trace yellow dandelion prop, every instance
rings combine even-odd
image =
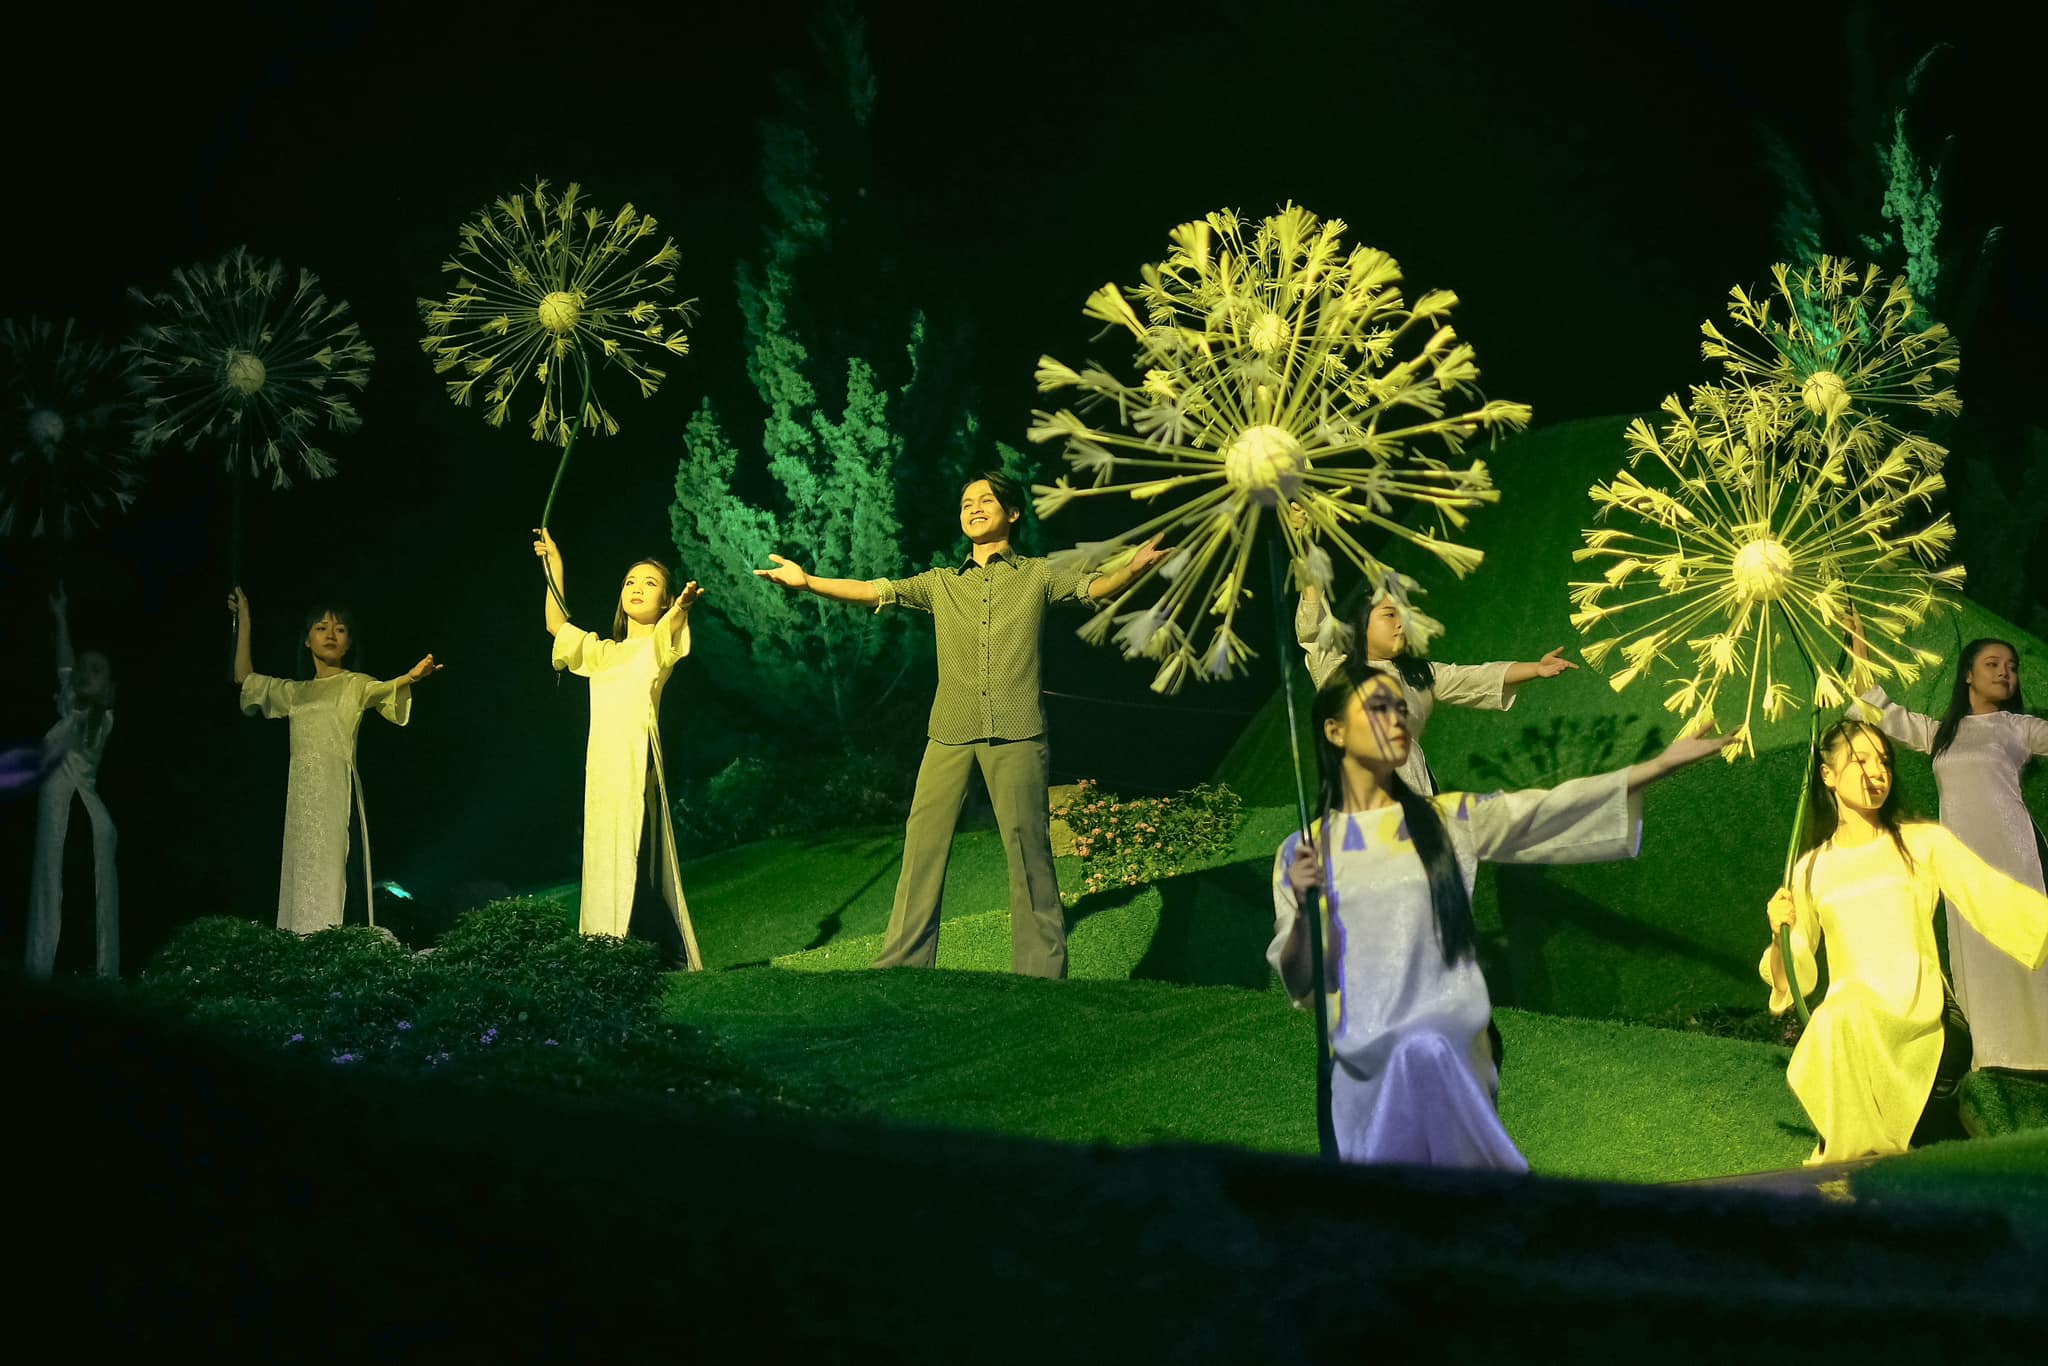
[[[1904,526],[1915,507],[1928,508],[1944,481],[1902,445],[1867,467],[1838,446],[1815,469],[1794,451],[1793,431],[1802,421],[1802,397],[1779,386],[1709,386],[1693,389],[1689,403],[1670,397],[1661,432],[1639,418],[1627,431],[1630,468],[1590,490],[1599,521],[1611,524],[1588,530],[1574,560],[1606,565],[1597,578],[1572,584],[1573,625],[1583,633],[1608,632],[1582,647],[1583,658],[1598,668],[1618,653],[1622,665],[1608,680],[1617,693],[1668,664],[1676,675],[1664,705],[1686,719],[1685,734],[1709,731],[1735,716],[1741,742],[1724,753],[1755,752],[1750,726],[1758,713],[1773,721],[1797,706],[1840,707],[1877,677],[1913,680],[1939,657],[1898,643],[1963,582],[1963,567],[1940,565],[1955,532],[1945,514],[1913,531]],[[1844,669],[1836,661],[1851,607],[1878,630],[1869,665]],[[1809,667],[1811,694],[1804,702],[1776,666],[1776,648],[1789,639]],[[1655,482],[1635,473],[1648,465]]]
[[[65,540],[130,506],[140,481],[140,454],[130,436],[132,410],[124,368],[114,347],[77,337],[73,320],[57,325],[34,317],[0,322],[0,411],[9,423],[0,473],[0,534]]]
[[[1843,258],[1824,256],[1802,272],[1774,264],[1772,290],[1755,294],[1738,286],[1731,291],[1727,331],[1711,321],[1702,324],[1704,358],[1720,361],[1730,383],[1746,387],[1777,386],[1801,400],[1792,437],[1802,457],[1819,464],[1835,448],[1866,464],[1887,459],[1903,447],[1907,458],[1937,468],[1948,452],[1939,444],[1908,429],[1914,414],[1954,416],[1962,409],[1953,384],[1959,365],[1957,344],[1944,325],[1929,323],[1903,279],[1888,279],[1874,266],[1858,267]]]
[[[445,386],[453,401],[465,406],[481,395],[489,424],[504,426],[529,379],[538,387],[539,401],[528,424],[532,437],[565,448],[541,523],[546,523],[574,437],[584,429],[617,434],[618,422],[593,392],[593,372],[599,361],[625,371],[645,397],[655,394],[667,373],[643,357],[688,354],[685,325],[696,300],[670,303],[679,253],[671,238],[652,244],[658,221],[627,204],[612,216],[580,205],[581,187],[573,182],[557,197],[542,179],[527,193],[501,198],[459,229],[460,245],[442,269],[457,278],[446,298],[418,300],[427,334],[420,343],[441,374],[460,373]]]
[[[1041,393],[1074,388],[1097,421],[1069,409],[1036,413],[1030,439],[1061,442],[1075,474],[1035,488],[1038,514],[1048,517],[1076,499],[1122,494],[1142,503],[1182,494],[1172,506],[1112,540],[1081,545],[1062,555],[1083,568],[1113,567],[1155,535],[1169,540],[1176,552],[1140,576],[1080,633],[1097,644],[1112,637],[1125,657],[1157,661],[1153,690],[1172,693],[1189,678],[1224,678],[1241,672],[1253,652],[1234,632],[1235,614],[1248,589],[1253,543],[1263,514],[1286,506],[1294,515],[1278,518],[1295,584],[1330,588],[1333,551],[1360,568],[1376,587],[1398,576],[1367,547],[1361,535],[1373,527],[1426,549],[1461,577],[1481,563],[1482,553],[1449,539],[1465,522],[1465,510],[1498,499],[1483,463],[1451,464],[1473,436],[1526,426],[1527,405],[1477,398],[1475,355],[1448,324],[1457,296],[1444,290],[1405,300],[1398,263],[1384,251],[1342,244],[1345,225],[1293,206],[1253,224],[1226,210],[1174,229],[1167,259],[1144,267],[1136,287],[1103,286],[1089,298],[1084,312],[1135,341],[1138,379],[1131,383],[1096,365],[1077,370],[1047,356],[1036,372]],[[1426,515],[1420,528],[1401,519],[1418,510]]]
[[[347,302],[326,298],[314,273],[301,269],[293,280],[280,262],[263,260],[239,246],[212,265],[174,270],[169,288],[152,293],[129,291],[150,315],[124,349],[131,359],[131,376],[142,406],[134,439],[146,451],[177,443],[190,450],[207,438],[223,442],[226,467],[237,476],[269,469],[274,489],[289,486],[293,466],[314,480],[334,474],[334,461],[313,441],[320,430],[352,432],[361,422],[347,391],[363,391],[374,355],[350,319]]]

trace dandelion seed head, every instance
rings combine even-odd
[[[261,359],[253,354],[230,350],[223,372],[223,379],[227,388],[239,396],[245,397],[255,394],[265,386],[268,371]]]
[[[541,325],[556,336],[566,335],[574,330],[582,314],[582,307],[576,295],[562,291],[555,291],[547,294],[540,300],[536,312]]]
[[[1269,310],[1261,315],[1253,325],[1248,340],[1252,350],[1261,354],[1268,354],[1279,350],[1288,339],[1289,330],[1285,319],[1276,312]]]
[[[1300,485],[1301,476],[1308,466],[1300,441],[1282,428],[1267,423],[1248,427],[1234,439],[1225,450],[1225,476],[1231,488],[1248,496],[1262,507],[1273,508],[1283,500],[1292,501]]]
[[[1742,602],[1773,602],[1784,596],[1790,585],[1793,568],[1791,553],[1776,540],[1762,538],[1745,543],[1733,556],[1731,568],[1734,591]]]
[[[1820,370],[1808,376],[1802,388],[1802,399],[1808,411],[1828,424],[1842,416],[1849,408],[1851,400],[1848,390],[1839,376],[1831,370]]]

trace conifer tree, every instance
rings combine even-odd
[[[1033,463],[1018,450],[986,439],[970,409],[971,389],[959,380],[962,337],[939,337],[902,292],[906,274],[870,173],[877,89],[860,20],[843,6],[831,12],[813,38],[829,80],[780,79],[777,114],[763,128],[762,183],[769,224],[760,256],[736,271],[747,344],[747,377],[763,411],[757,445],[743,440],[740,425],[707,399],[688,424],[671,513],[672,534],[686,573],[708,590],[698,645],[706,678],[801,734],[851,736],[884,701],[919,692],[932,655],[915,614],[853,612],[815,598],[776,593],[751,576],[771,552],[789,555],[815,574],[836,577],[902,576],[951,553],[959,534],[951,522],[930,523],[971,470],[998,466],[1030,478]]]

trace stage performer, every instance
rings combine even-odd
[[[1401,774],[1412,745],[1402,681],[1389,667],[1352,659],[1330,676],[1317,693],[1311,720],[1320,778],[1317,827],[1311,839],[1296,833],[1281,845],[1274,866],[1275,935],[1266,954],[1298,1006],[1313,1000],[1306,921],[1297,912],[1299,895],[1313,884],[1324,888],[1329,927],[1325,964],[1334,1066],[1331,1106],[1340,1154],[1345,1161],[1527,1170],[1527,1163],[1497,1118],[1498,1073],[1488,1038],[1490,995],[1475,957],[1470,894],[1480,860],[1544,865],[1634,858],[1640,836],[1640,790],[1727,745],[1732,736],[1681,738],[1655,759],[1603,775],[1572,780],[1546,791],[1422,795]]]
[[[1067,976],[1065,927],[1050,845],[1047,747],[1040,685],[1042,624],[1050,605],[1105,600],[1170,552],[1148,542],[1115,572],[1093,574],[1056,568],[1047,559],[1016,554],[1010,538],[1025,506],[1023,488],[994,470],[974,477],[961,491],[958,521],[972,548],[960,564],[899,579],[854,580],[813,577],[785,556],[770,555],[774,568],[753,571],[786,589],[876,609],[903,606],[934,617],[939,678],[906,832],[903,859],[885,944],[874,965],[931,967],[936,961],[944,878],[953,834],[972,770],[979,767],[989,793],[1008,857],[1014,972],[1052,978]]]
[[[412,687],[442,669],[430,653],[403,675],[382,681],[347,667],[357,659],[358,642],[353,613],[338,604],[321,603],[307,611],[301,643],[301,679],[287,680],[253,671],[249,598],[238,585],[227,600],[237,624],[234,673],[241,709],[248,715],[290,720],[290,754],[277,926],[301,935],[341,925],[344,920],[352,806],[362,833],[362,857],[366,910],[373,904],[374,881],[362,781],[354,760],[361,717],[372,709],[396,726],[409,723]]]
[[[1810,993],[1817,980],[1816,952],[1826,940],[1831,983],[1793,1052],[1786,1078],[1821,1136],[1808,1164],[1901,1152],[1913,1143],[1953,1133],[1955,1092],[1970,1063],[1971,1035],[1942,975],[1933,933],[1934,906],[1943,895],[1991,946],[2035,970],[2048,960],[2048,898],[1988,865],[1943,825],[1899,819],[1890,745],[1876,725],[1854,718],[1838,721],[1822,735],[1808,802],[1803,857],[1766,909],[1771,931],[1789,924],[1799,989]],[[1771,986],[1770,1009],[1780,1014],[1793,1002],[1775,941],[1760,960],[1759,974]]]
[[[1399,772],[1411,791],[1432,796],[1439,786],[1424,757],[1421,737],[1437,704],[1506,711],[1512,707],[1521,683],[1551,678],[1580,666],[1564,658],[1561,647],[1532,662],[1498,662],[1476,665],[1433,662],[1419,653],[1424,643],[1419,630],[1414,630],[1405,596],[1391,576],[1371,598],[1366,611],[1348,630],[1352,647],[1363,646],[1365,662],[1389,666],[1394,672],[1408,706],[1409,753]],[[1296,631],[1312,681],[1319,688],[1338,673],[1349,656],[1341,647],[1331,614],[1319,590],[1312,585],[1302,591],[1296,612]]]
[[[109,657],[93,649],[74,656],[68,617],[68,599],[60,582],[49,603],[54,621],[57,721],[46,734],[43,745],[37,827],[32,865],[25,966],[28,977],[46,980],[53,972],[61,932],[65,844],[74,802],[83,807],[91,826],[94,878],[96,975],[108,978],[119,976],[119,903],[116,859],[117,831],[96,784],[114,719],[115,685]]]
[[[2032,757],[2048,754],[2048,722],[2025,712],[2016,649],[2007,641],[1989,638],[1970,641],[1961,651],[1950,701],[1940,721],[1893,704],[1881,687],[1874,686],[1861,697],[1885,734],[1909,748],[1932,756],[1941,823],[1995,869],[2038,891],[2043,890],[2048,850],[2021,797],[2021,773]],[[1947,943],[1953,990],[1971,1029],[1975,1066],[2033,1070],[2048,1069],[2048,969],[2026,971],[1971,927],[1952,902],[1947,905]],[[1849,644],[1859,659],[1867,659],[1867,645],[1852,611]]]
[[[569,622],[553,592],[544,592],[544,625],[553,639],[552,664],[590,679],[590,722],[587,742],[579,922],[582,933],[625,937],[633,928],[637,887],[645,886],[651,897],[642,905],[641,932],[659,946],[670,965],[696,971],[703,965],[683,892],[662,756],[659,711],[665,687],[677,663],[691,652],[689,613],[704,594],[694,580],[676,589],[677,575],[663,560],[649,556],[629,565],[620,588],[609,639]],[[533,547],[558,588],[564,583],[562,554],[546,528],[539,528]]]

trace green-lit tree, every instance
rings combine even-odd
[[[787,735],[858,734],[877,707],[917,691],[931,657],[908,613],[868,617],[766,588],[749,572],[775,551],[827,576],[901,576],[949,554],[959,533],[948,512],[958,485],[973,469],[999,467],[1030,478],[1030,458],[981,432],[962,373],[963,336],[939,334],[899,290],[906,273],[891,260],[887,220],[868,176],[876,88],[860,20],[844,8],[833,10],[813,36],[830,80],[778,81],[779,114],[763,128],[762,181],[770,225],[759,257],[736,271],[746,338],[747,376],[764,412],[757,444],[707,398],[687,426],[671,513],[672,535],[686,574],[707,588],[697,643],[704,678],[765,712]]]
[[[1825,254],[1845,254],[1869,261],[1904,279],[1926,316],[1965,336],[1982,302],[2002,239],[2002,229],[1992,225],[1979,236],[1959,241],[1947,216],[1945,170],[1954,136],[1937,138],[1926,95],[1957,54],[1949,44],[1936,44],[1921,53],[1904,75],[1884,80],[1869,8],[1856,7],[1844,35],[1850,71],[1850,98],[1841,113],[1845,128],[1816,130],[1846,132],[1854,154],[1839,158],[1818,149],[1803,157],[1785,131],[1762,129],[1769,168],[1780,186],[1781,205],[1776,227],[1782,258],[1801,270]],[[1833,168],[1829,175],[1815,175],[1809,167],[1824,162]]]
[[[1946,169],[1957,139],[1943,131],[1943,84],[1963,80],[1959,51],[1947,42],[1927,46],[1901,72],[1883,50],[1888,37],[1883,7],[1852,5],[1843,32],[1848,94],[1835,119],[1794,130],[1762,129],[1767,163],[1781,190],[1777,232],[1782,258],[1802,270],[1827,253],[1843,253],[1875,263],[1910,286],[1924,326],[1942,322],[1961,340],[1966,357],[2000,257],[2001,227],[1964,230],[1950,198]],[[1956,496],[1957,556],[1972,566],[1969,597],[2016,621],[2048,622],[2048,602],[2028,565],[2039,555],[2048,518],[2048,442],[2034,418],[1972,401],[1961,417],[1936,417],[1925,425],[1928,437],[1954,449],[1948,478]],[[1849,155],[1816,141],[1847,136]]]

